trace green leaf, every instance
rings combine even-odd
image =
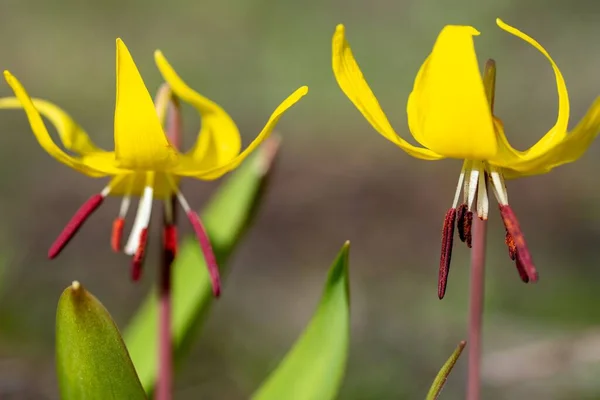
[[[349,341],[349,319],[348,259],[349,243],[347,241],[330,270],[324,292],[312,320],[294,346],[276,369],[251,399],[255,400],[326,400],[335,398],[344,374],[347,357]]]
[[[445,363],[437,375],[427,395],[426,400],[436,400],[440,394],[447,380],[449,375],[461,354],[466,344],[466,341],[461,341],[453,353],[450,357]]]
[[[270,168],[278,149],[278,138],[272,137],[255,154],[233,173],[221,187],[202,214],[203,222],[209,236],[222,273],[226,271],[226,262],[236,246],[250,222],[268,180]],[[201,323],[213,300],[212,289],[203,255],[195,239],[188,238],[182,244],[173,267],[172,288],[172,323],[173,345],[176,362],[181,361],[194,338]],[[155,289],[147,297],[125,332],[125,341],[143,386],[148,393],[153,390],[157,378],[158,364],[157,352],[158,344],[157,329],[158,303]]]
[[[76,399],[74,400],[146,399],[146,395],[139,380],[118,329],[108,312],[98,300],[76,281],[61,294],[58,305],[56,321],[56,356],[58,380],[62,400]]]

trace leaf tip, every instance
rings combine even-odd
[[[274,133],[271,137],[266,140],[262,146],[260,155],[258,158],[258,169],[261,175],[266,175],[272,167],[279,152],[282,140],[280,134]]]

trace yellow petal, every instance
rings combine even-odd
[[[343,25],[338,25],[334,34],[332,42],[332,64],[335,77],[341,89],[377,132],[400,147],[410,155],[417,158],[429,160],[436,160],[444,157],[430,150],[411,145],[399,136],[394,130],[389,122],[378,101],[365,80],[361,71],[353,55],[350,47],[345,38],[345,29]]]
[[[103,151],[96,146],[94,144],[87,134],[68,114],[55,104],[41,99],[34,98],[32,101],[34,106],[41,115],[49,120],[54,125],[63,144],[66,149],[79,154],[85,154]],[[0,98],[0,109],[18,109],[23,108],[22,103],[16,97],[8,97],[6,98]]]
[[[89,176],[97,177],[115,174],[120,171],[114,164],[114,156],[110,164],[110,156],[112,153],[101,152],[97,154],[93,153],[87,159],[81,159],[70,156],[54,143],[48,132],[40,114],[34,105],[31,99],[19,81],[8,71],[4,71],[4,75],[7,82],[11,87],[26,113],[33,132],[40,145],[53,157],[62,163],[72,168]]]
[[[115,150],[117,161],[121,167],[129,169],[142,170],[162,171],[176,164],[178,153],[170,144],[164,133],[152,100],[135,64],[126,46],[121,40],[117,38],[116,77],[117,75],[114,127]]]
[[[490,106],[487,100],[474,47],[473,37],[480,33],[471,26],[446,26],[441,30],[431,53],[423,64],[415,80],[413,90],[409,98],[407,109],[409,126],[415,139],[424,146],[444,156],[463,159],[482,160],[493,158],[497,151],[497,146]]]
[[[594,102],[586,114],[574,129],[559,143],[545,152],[541,153],[536,158],[531,158],[524,162],[512,165],[508,168],[505,168],[507,177],[512,178],[546,173],[558,166],[575,161],[583,155],[600,132],[600,96]]]
[[[196,163],[194,159],[186,155],[180,157],[180,163],[176,168],[171,171],[174,175],[187,176],[191,176],[198,179],[209,180],[216,179],[235,168],[270,135],[278,121],[284,113],[286,111],[300,100],[308,91],[308,87],[304,86],[298,89],[282,102],[271,115],[268,121],[263,129],[250,145],[234,159],[216,168],[206,169],[197,168]]]
[[[237,126],[227,113],[218,105],[190,88],[177,74],[160,51],[156,50],[155,55],[155,61],[163,77],[177,96],[183,100],[193,105],[198,111],[200,115],[201,127],[196,143],[187,155],[195,161],[197,168],[204,169],[213,168],[231,161],[239,154],[241,147],[241,139]]]
[[[570,108],[567,89],[562,74],[553,60],[547,52],[537,41],[515,28],[506,24],[498,18],[496,21],[497,25],[502,29],[522,39],[534,47],[545,56],[550,63],[554,72],[556,81],[558,96],[558,116],[555,125],[535,144],[531,148],[524,152],[513,151],[515,154],[519,154],[522,160],[534,159],[563,140],[567,133]],[[509,146],[509,150],[513,148]]]

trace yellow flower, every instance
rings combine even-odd
[[[472,38],[480,33],[471,26],[447,26],[442,29],[431,51],[418,72],[407,105],[408,124],[412,136],[421,146],[411,145],[395,132],[366,81],[345,38],[345,28],[339,24],[333,37],[333,71],[340,87],[376,131],[414,157],[426,160],[438,160],[444,158],[455,158],[464,160],[453,204],[444,221],[438,292],[440,299],[444,296],[450,261],[455,221],[457,224],[460,238],[470,246],[470,233],[473,207],[481,219],[487,219],[489,205],[487,189],[489,184],[498,202],[506,230],[506,240],[511,258],[516,262],[520,276],[525,282],[537,280],[537,274],[517,220],[509,205],[504,179],[546,173],[557,166],[574,161],[584,153],[600,130],[600,97],[596,100],[585,116],[573,130],[568,133],[569,99],[564,80],[557,66],[543,47],[531,37],[497,19],[498,26],[530,44],[545,56],[550,63],[555,75],[558,94],[558,115],[556,123],[539,141],[526,151],[518,151],[510,145],[505,135],[502,123],[493,113],[495,77],[495,63],[491,60],[487,62],[482,78]],[[461,191],[464,198],[459,202]]]
[[[153,198],[165,200],[165,209],[170,210],[171,197],[176,196],[193,226],[207,259],[215,293],[219,292],[218,272],[210,244],[198,216],[190,207],[178,188],[178,179],[183,176],[204,180],[214,180],[234,169],[268,137],[283,113],[307,93],[307,87],[300,87],[277,107],[263,129],[250,145],[242,151],[240,135],[234,122],[221,107],[188,87],[172,68],[160,51],[155,51],[155,61],[168,87],[160,91],[154,103],[124,42],[117,38],[116,47],[116,101],[114,117],[114,151],[105,151],[96,146],[85,132],[68,114],[52,103],[39,99],[31,99],[19,81],[7,70],[4,74],[16,97],[0,99],[0,108],[23,108],[39,144],[52,156],[64,164],[91,177],[111,177],[109,184],[99,193],[86,202],[67,225],[49,251],[49,258],[56,257],[92,212],[96,210],[107,195],[124,196],[119,217],[114,223],[113,247],[118,251],[123,222],[132,196],[141,195],[137,213],[129,239],[123,250],[135,260],[133,274],[138,276],[143,257]],[[163,124],[172,95],[171,91],[179,98],[195,107],[201,117],[201,127],[196,144],[187,152],[181,154],[165,134]],[[65,151],[52,140],[41,117],[46,117],[56,128]],[[165,242],[173,241],[171,236]]]

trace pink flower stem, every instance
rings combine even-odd
[[[173,388],[173,359],[172,324],[171,316],[172,312],[172,277],[171,270],[176,253],[176,223],[177,219],[176,206],[176,198],[174,195],[164,202],[170,202],[170,213],[164,210],[162,241],[163,242],[159,273],[158,300],[159,305],[158,326],[158,374],[155,395],[155,400],[171,400]],[[176,98],[171,98],[168,105],[166,133],[172,145],[178,149],[181,145],[181,115],[179,111],[179,105]]]
[[[481,376],[480,378],[481,358],[482,325],[484,302],[484,290],[485,284],[484,280],[486,247],[487,226],[487,222],[475,216],[473,219],[473,238],[471,254],[470,301],[468,328],[468,361],[467,384],[466,400],[479,400],[480,396]]]

